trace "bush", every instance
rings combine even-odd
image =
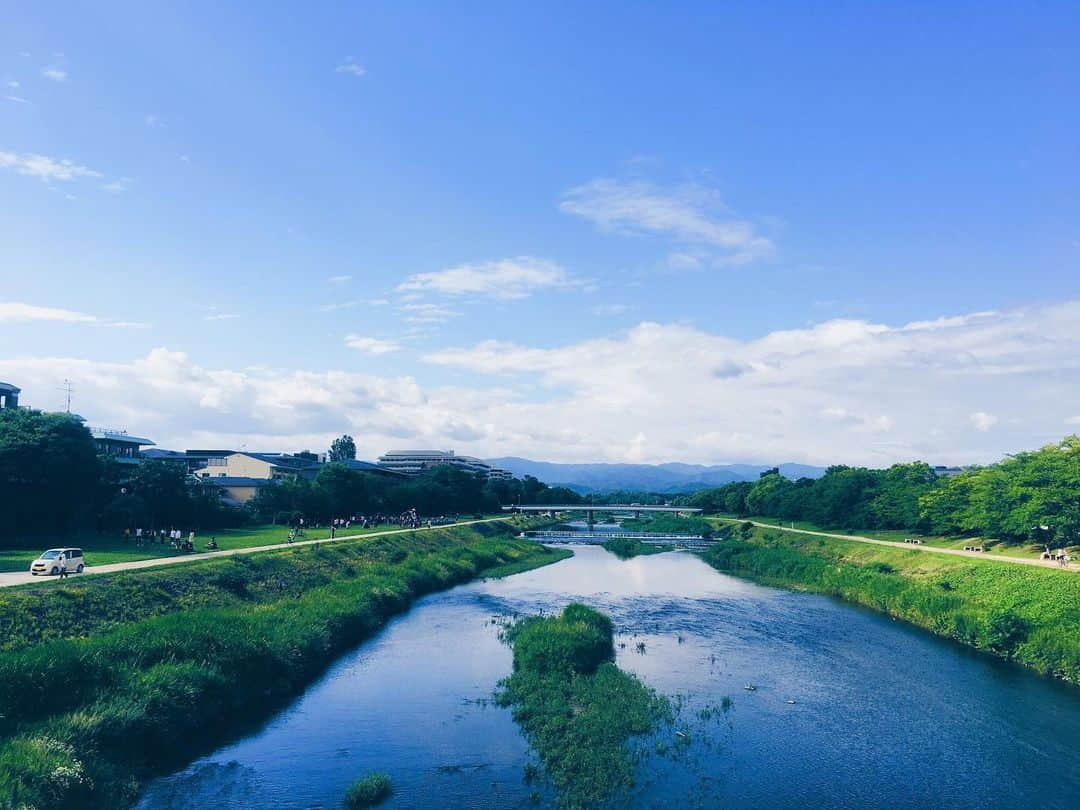
[[[632,785],[634,760],[626,745],[632,736],[648,733],[661,719],[672,719],[670,704],[635,678],[619,669],[612,661],[612,626],[609,618],[581,604],[571,604],[557,617],[527,619],[510,628],[506,636],[514,647],[514,671],[496,697],[499,704],[513,706],[513,715],[537,752],[556,786],[564,793],[559,806],[586,807],[601,803],[617,790]]]
[[[365,775],[354,782],[348,789],[345,796],[345,806],[350,810],[361,810],[378,804],[386,800],[392,794],[392,784],[389,776],[384,773],[377,772]]]

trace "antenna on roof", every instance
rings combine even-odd
[[[64,391],[66,395],[66,412],[71,413],[71,400],[74,389],[70,380],[65,378],[64,385],[58,388],[58,390]]]

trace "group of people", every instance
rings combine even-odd
[[[365,530],[383,526],[390,526],[407,529],[418,529],[425,526],[429,528],[438,525],[443,525],[453,522],[455,518],[444,516],[421,519],[416,509],[412,508],[396,515],[391,515],[379,513],[371,515],[353,515],[333,518],[330,522],[331,539],[335,538],[338,532],[352,530]],[[309,525],[303,518],[299,518],[291,525],[287,541],[291,543],[296,539],[303,536],[305,527],[321,528],[319,520]]]
[[[195,531],[189,531],[186,538],[180,529],[173,527],[166,530],[165,528],[145,530],[139,526],[134,529],[124,528],[124,540],[134,539],[135,546],[140,548],[146,545],[154,543],[161,545],[169,544],[174,550],[189,552],[195,552]],[[213,550],[217,548],[216,538],[211,537],[207,545],[207,550]]]
[[[1052,552],[1047,545],[1041,555],[1041,559],[1055,561],[1062,567],[1067,567],[1072,559],[1064,548],[1059,548]]]

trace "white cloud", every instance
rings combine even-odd
[[[234,320],[240,318],[240,315],[233,313],[211,313],[204,316],[204,321],[217,321]]]
[[[345,339],[345,344],[349,347],[373,355],[380,355],[398,351],[402,348],[397,342],[389,340],[384,340],[370,337],[355,335],[348,335]]]
[[[332,312],[364,306],[371,307],[378,307],[390,305],[389,299],[377,298],[375,299],[357,299],[342,301],[321,305],[320,310],[326,312]]]
[[[34,153],[20,154],[0,151],[0,169],[10,169],[19,174],[37,178],[48,184],[54,180],[66,182],[88,177],[101,177],[101,173],[66,159],[56,159]]]
[[[459,316],[460,312],[444,304],[408,302],[398,307],[399,311],[403,313],[409,323],[418,324],[436,324],[445,322]]]
[[[608,303],[606,304],[598,304],[592,308],[593,314],[603,317],[606,316],[615,316],[627,313],[631,309],[628,305],[620,303]]]
[[[17,89],[20,87],[20,83],[16,80],[10,80],[6,82],[6,86],[11,89]]]
[[[126,328],[144,328],[147,324],[140,322],[103,320],[91,314],[55,307],[46,307],[28,304],[20,302],[0,301],[0,323],[9,322],[47,321],[71,323],[82,323],[97,326],[102,326]]]
[[[57,82],[64,82],[68,78],[68,74],[66,70],[62,68],[54,66],[50,66],[42,69],[41,74],[44,78]]]
[[[18,302],[0,302],[0,322],[39,321],[47,321],[78,322],[87,323],[98,321],[95,316],[75,311],[60,308],[36,306]]]
[[[920,457],[932,463],[985,462],[1059,438],[1080,399],[1080,301],[943,321],[934,328],[839,319],[744,341],[684,324],[643,323],[607,337],[542,348],[497,341],[433,352],[424,358],[469,383],[429,387],[408,376],[369,376],[336,369],[206,368],[180,352],[160,348],[129,362],[97,362],[74,358],[0,356],[0,377],[21,385],[27,404],[46,406],[59,379],[74,379],[79,393],[78,411],[93,421],[123,425],[168,447],[239,445],[286,449],[321,448],[344,431],[358,437],[364,457],[403,445],[449,447],[483,457],[510,454],[555,460],[862,463],[879,465]],[[994,430],[973,430],[972,414],[994,414]],[[387,341],[356,335],[361,351]]]
[[[452,296],[478,296],[503,300],[512,300],[526,298],[537,290],[565,288],[576,284],[561,267],[553,262],[528,256],[472,264],[464,264],[439,271],[412,275],[397,287],[398,292],[406,295],[430,293]]]
[[[1070,425],[1080,425],[1080,414],[1075,416],[1069,417],[1065,419],[1065,424]]]
[[[366,69],[357,62],[353,57],[350,57],[335,67],[335,72],[350,75],[356,77],[362,77],[366,75]]]
[[[713,259],[725,263],[745,263],[769,254],[774,246],[769,239],[759,234],[750,222],[736,218],[727,211],[714,191],[694,185],[666,189],[643,182],[601,178],[569,190],[564,195],[559,207],[564,212],[589,220],[602,230],[619,233],[664,235],[682,243],[707,247],[711,252],[720,251]],[[696,267],[702,260],[701,252],[679,251],[669,256],[669,263],[677,267]]]
[[[9,101],[16,103],[24,104],[28,104],[30,103],[27,99],[20,96],[12,95],[5,95],[4,98]]]
[[[1053,306],[968,316],[896,326],[851,320],[832,320],[805,329],[778,331],[750,341],[730,339],[683,324],[642,323],[616,336],[544,349],[497,341],[431,352],[423,358],[429,363],[507,379],[523,389],[537,380],[548,390],[531,414],[559,424],[560,414],[572,414],[589,450],[562,450],[579,458],[616,458],[606,447],[625,448],[626,436],[648,435],[650,459],[839,461],[883,464],[921,457],[935,462],[995,460],[1004,452],[1046,443],[1064,418],[1059,405],[1080,399],[1080,300]],[[1030,391],[1039,391],[1043,408],[1032,410]],[[1010,429],[987,432],[1006,421]],[[992,402],[995,416],[985,412]]]
[[[155,128],[163,125],[162,121],[159,115],[152,113],[145,115],[144,124],[149,128]]]
[[[336,275],[331,277],[326,280],[332,284],[343,284],[348,282],[352,280],[353,276],[351,275]]]
[[[121,193],[127,190],[132,182],[131,178],[123,177],[102,185],[102,189],[111,193]]]

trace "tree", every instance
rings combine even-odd
[[[147,460],[142,462],[131,472],[128,489],[134,495],[139,497],[146,507],[148,521],[155,526],[183,525],[190,521],[193,504],[189,493],[185,468],[170,461],[158,460]]]
[[[20,533],[65,530],[80,522],[89,522],[95,510],[102,464],[90,432],[79,418],[63,413],[48,413],[24,408],[0,410],[0,503],[4,503],[4,519],[0,527],[0,532]]]
[[[349,460],[354,460],[356,457],[356,446],[353,438],[346,434],[332,441],[329,453],[329,462],[339,462]]]

